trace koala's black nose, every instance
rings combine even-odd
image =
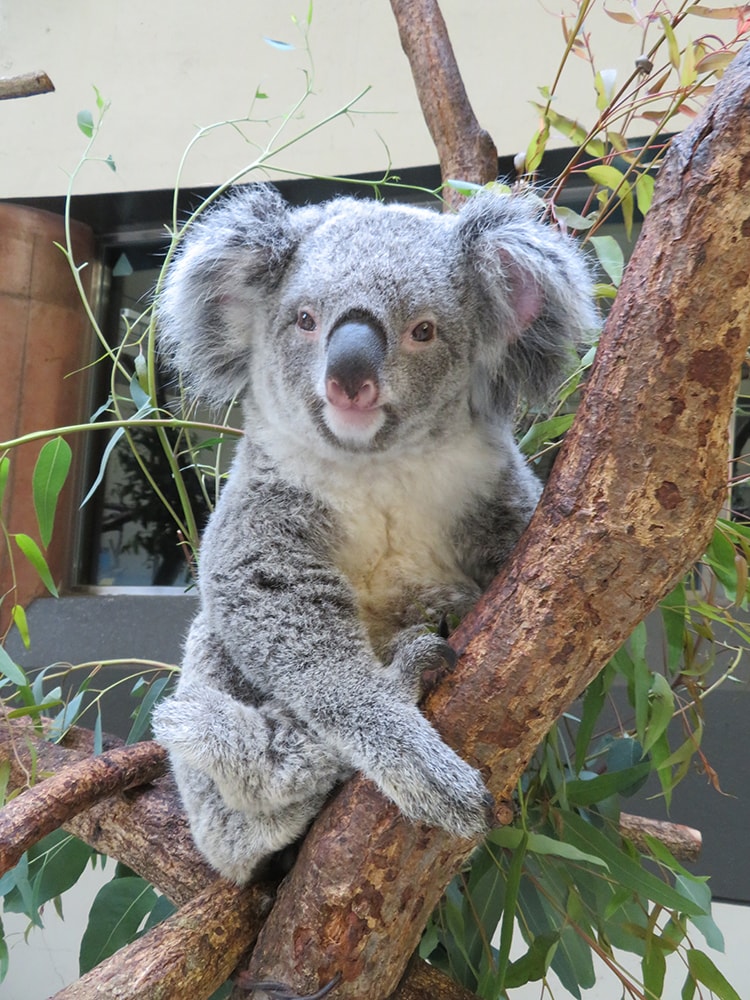
[[[377,405],[383,364],[386,356],[386,336],[380,325],[370,318],[355,318],[343,321],[331,331],[326,347],[326,363],[325,382],[327,399],[335,406],[367,409]]]

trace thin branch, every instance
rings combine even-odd
[[[50,78],[44,71],[29,73],[8,78],[0,78],[0,100],[12,99],[33,96],[54,92],[55,88]]]
[[[621,812],[619,826],[621,834],[631,840],[639,850],[648,853],[647,837],[653,838],[666,846],[677,860],[692,862],[698,860],[702,847],[702,836],[700,831],[684,825],[637,816]]]

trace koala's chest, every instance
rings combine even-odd
[[[466,574],[455,542],[457,525],[469,505],[492,492],[497,475],[497,455],[482,450],[478,454],[463,454],[455,463],[434,461],[429,458],[389,468],[386,473],[364,472],[346,481],[328,483],[327,498],[336,513],[342,535],[333,555],[337,565],[350,581],[356,591],[362,613],[371,631],[379,631],[378,624],[397,619],[405,606],[419,602],[420,595],[437,588],[471,588],[473,583]]]

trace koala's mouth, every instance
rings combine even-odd
[[[330,444],[347,451],[378,451],[386,447],[392,431],[397,422],[397,417],[388,403],[367,409],[342,407],[337,407],[318,399],[310,410],[311,415],[320,435]]]
[[[343,442],[357,445],[366,445],[370,443],[386,423],[386,415],[384,407],[380,405],[364,408],[353,405],[335,405],[327,401],[322,408],[322,417],[329,431],[339,440]]]

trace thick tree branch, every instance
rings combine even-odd
[[[44,71],[29,73],[9,78],[0,78],[0,100],[19,98],[54,92],[55,88],[49,76]]]
[[[553,722],[704,549],[724,498],[727,474],[726,435],[750,330],[750,221],[746,207],[750,169],[750,47],[729,68],[706,110],[677,141],[664,163],[652,207],[608,321],[586,395],[535,516],[507,567],[454,637],[461,664],[431,695],[425,709],[448,742],[483,770],[498,801],[507,800],[538,743]],[[336,997],[373,999],[390,995],[440,893],[471,847],[440,832],[407,823],[363,779],[355,779],[332,801],[317,822],[260,935],[250,965],[257,979],[286,979],[298,992],[313,991],[340,970],[344,978]]]
[[[492,138],[479,124],[469,101],[437,0],[390,0],[397,23],[402,46],[410,64],[417,93],[426,123],[438,153],[443,181],[455,179],[486,183],[497,179],[498,155]],[[463,198],[456,192],[446,188],[444,195],[447,205],[455,207]]]

